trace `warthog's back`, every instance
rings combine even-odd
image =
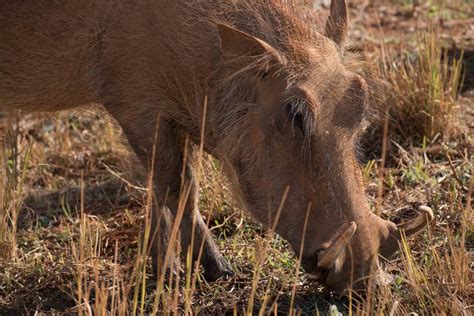
[[[166,89],[182,93],[187,92],[173,85],[183,81],[175,76],[187,75],[185,82],[190,82],[191,67],[201,79],[207,76],[217,52],[216,47],[218,43],[209,44],[214,35],[209,32],[211,25],[204,15],[208,12],[188,1],[147,1],[4,1],[0,6],[0,105],[3,109],[58,110],[94,102],[111,104],[130,100],[149,104],[151,95],[155,104],[156,98],[166,96]],[[174,82],[167,81],[172,76]]]
[[[0,107],[7,110],[18,108],[30,110],[55,110],[67,107],[76,106],[78,100],[85,103],[94,101],[97,65],[98,61],[96,56],[97,48],[93,46],[100,33],[98,15],[100,11],[95,4],[84,1],[2,1],[0,8]]]

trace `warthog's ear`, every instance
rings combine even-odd
[[[233,56],[254,56],[266,54],[271,54],[277,57],[278,53],[271,45],[264,41],[232,27],[222,24],[218,24],[217,27],[219,33],[221,44],[221,49],[223,53]]]
[[[330,7],[330,14],[328,19],[326,23],[325,31],[325,35],[329,38],[333,40],[339,47],[342,47],[347,36],[348,22],[348,12],[347,5],[345,0],[332,0]]]

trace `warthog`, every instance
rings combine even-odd
[[[367,86],[365,80],[346,69],[343,59],[348,20],[345,0],[333,0],[327,22],[319,33],[312,10],[296,0],[206,0],[116,0],[100,1],[76,0],[60,1],[38,0],[34,1],[1,1],[0,9],[0,106],[3,111],[56,111],[93,103],[102,104],[122,128],[131,146],[148,170],[153,173],[155,198],[153,216],[152,253],[155,270],[160,266],[173,218],[180,207],[185,207],[181,223],[181,249],[186,252],[194,244],[193,255],[197,259],[200,245],[204,245],[200,260],[207,278],[214,279],[232,273],[230,265],[219,252],[209,230],[192,201],[192,172],[183,159],[186,138],[199,145],[202,138],[204,149],[221,161],[235,192],[256,220],[270,227],[277,218],[276,231],[289,242],[301,261],[303,269],[338,292],[348,288],[364,290],[368,277],[377,273],[379,256],[388,257],[397,250],[402,229],[409,236],[421,231],[433,217],[431,210],[425,207],[416,218],[398,227],[372,213],[365,197],[360,168],[355,157],[355,144],[367,106]],[[180,204],[180,196],[184,191],[188,201]]]

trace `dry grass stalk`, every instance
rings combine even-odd
[[[413,140],[418,143],[422,141],[425,136],[431,140],[440,136],[451,137],[457,132],[454,125],[455,113],[455,105],[462,83],[462,55],[458,58],[448,56],[448,50],[438,36],[436,30],[427,32],[417,35],[415,46],[415,54],[408,46],[407,42],[402,41],[397,50],[389,50],[383,43],[380,51],[381,65],[375,76],[386,82],[373,91],[374,95],[373,101],[376,108],[384,114],[385,110],[390,116],[390,131],[392,135],[404,140]],[[383,126],[383,120],[378,126]]]

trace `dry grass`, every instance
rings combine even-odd
[[[231,263],[236,274],[232,279],[208,283],[198,274],[190,274],[190,260],[183,259],[184,273],[170,278],[152,279],[146,245],[141,242],[140,234],[149,232],[150,181],[136,165],[113,124],[101,114],[78,115],[70,113],[19,118],[10,117],[2,128],[0,183],[0,315],[42,312],[50,314],[141,315],[153,312],[173,313],[236,314],[309,314],[328,313],[405,315],[411,312],[426,314],[472,314],[474,302],[472,276],[473,221],[472,210],[474,152],[469,133],[454,128],[457,124],[455,113],[461,72],[460,61],[447,58],[436,36],[428,32],[413,42],[412,48],[406,42],[401,46],[382,46],[379,73],[387,82],[388,98],[384,99],[388,115],[369,130],[381,141],[368,148],[371,159],[363,168],[369,202],[383,216],[396,222],[411,216],[419,203],[433,206],[436,218],[427,233],[403,244],[399,258],[386,263],[386,270],[394,275],[394,283],[376,288],[363,300],[352,298],[338,299],[320,285],[308,279],[298,271],[298,263],[285,241],[254,223],[234,203],[225,180],[220,174],[219,162],[206,156],[197,164],[201,194],[197,203],[207,219],[220,248]]]
[[[473,290],[466,241],[472,239],[472,223],[469,218],[472,193],[467,193],[472,165],[472,156],[466,156],[466,148],[450,146],[452,168],[444,153],[429,154],[424,151],[406,152],[404,157],[398,157],[398,167],[389,169],[384,191],[383,209],[392,210],[400,208],[408,214],[419,201],[433,206],[437,214],[436,222],[427,234],[404,246],[401,258],[389,263],[386,268],[397,277],[392,285],[379,288],[362,302],[337,299],[320,286],[296,272],[297,263],[285,242],[278,237],[269,235],[246,218],[232,203],[225,182],[219,175],[218,163],[211,159],[206,159],[205,177],[202,181],[200,207],[205,212],[221,248],[232,263],[237,277],[208,284],[198,275],[196,279],[188,273],[161,284],[158,296],[155,282],[151,277],[144,246],[140,242],[140,227],[146,226],[147,196],[145,191],[129,184],[119,174],[134,172],[126,171],[129,158],[114,142],[101,145],[94,143],[104,141],[93,138],[83,141],[85,128],[92,132],[104,129],[103,120],[83,119],[77,129],[77,120],[66,114],[50,125],[47,120],[25,120],[20,123],[15,140],[18,147],[16,181],[11,167],[2,169],[9,175],[3,196],[16,196],[4,200],[3,237],[0,282],[0,303],[2,314],[39,311],[93,314],[140,314],[153,311],[190,311],[212,313],[236,310],[240,313],[278,311],[282,313],[327,311],[330,307],[355,314],[376,313],[405,314],[412,311],[455,314],[466,313]],[[378,179],[377,161],[366,171],[369,200],[375,204],[377,193],[373,188]],[[74,143],[74,153],[67,151],[62,158],[55,152],[59,149],[48,142]],[[40,136],[43,142],[27,137],[28,129]],[[398,212],[382,214],[396,221]],[[52,130],[43,128],[45,122],[46,126],[57,126]],[[10,151],[3,157],[12,157]],[[20,182],[24,189],[17,189]]]
[[[397,136],[399,140],[413,140],[419,143],[426,136],[430,141],[436,138],[453,136],[457,131],[455,127],[455,107],[462,81],[462,52],[460,57],[452,57],[448,55],[449,50],[437,36],[436,30],[432,30],[417,35],[415,41],[411,44],[403,40],[395,48],[389,49],[384,43],[378,53],[381,61],[379,68],[372,75],[382,81],[380,89],[375,89],[373,100],[378,111],[388,114],[390,121],[390,132]],[[383,119],[384,115],[378,115]]]

